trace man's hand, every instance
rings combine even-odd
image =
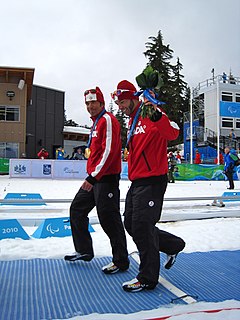
[[[92,190],[93,186],[93,185],[89,183],[89,182],[85,180],[82,185],[81,188],[86,191],[90,192]]]
[[[153,102],[151,102],[145,97],[143,98],[144,102],[144,103],[146,106],[153,107],[154,111],[155,110],[157,109],[157,105],[152,103]],[[154,98],[155,98],[155,93],[151,90],[149,90],[150,95]]]

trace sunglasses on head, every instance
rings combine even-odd
[[[88,89],[90,90],[86,90],[84,93],[84,96],[88,95],[89,93],[94,94],[98,93],[97,92],[97,90],[95,89]]]
[[[117,89],[119,90],[116,90],[112,93],[111,94],[112,99],[115,101],[117,101],[119,96],[123,93],[126,92],[135,92],[131,90],[121,89]]]

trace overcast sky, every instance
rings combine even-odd
[[[83,94],[84,90],[98,85],[103,91],[107,107],[111,101],[110,92],[114,91],[119,81],[126,79],[132,82],[136,85],[135,78],[145,67],[148,61],[143,53],[146,49],[145,45],[149,36],[157,36],[158,30],[162,31],[164,44],[169,44],[174,53],[173,64],[178,56],[184,68],[182,72],[185,77],[185,81],[192,87],[212,76],[211,69],[215,68],[215,74],[229,73],[230,67],[234,76],[240,77],[240,0],[38,0],[2,0],[0,7],[1,12],[0,27],[1,42],[0,61],[0,66],[23,67],[35,68],[34,84],[65,91],[65,106],[68,119],[72,119],[81,125],[90,124],[89,116],[85,108]]]

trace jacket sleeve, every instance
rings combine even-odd
[[[174,140],[178,137],[180,129],[178,125],[174,122],[169,120],[169,119],[165,113],[159,108],[158,108],[155,113],[153,118],[151,120],[158,129],[161,135],[168,140]]]
[[[234,167],[234,160],[230,157],[229,153],[225,158],[225,165],[224,170],[227,171],[232,171]]]
[[[99,134],[101,138],[99,136],[98,146],[98,150],[95,150],[96,153],[98,157],[99,158],[95,161],[91,171],[86,179],[89,183],[93,184],[100,180],[102,177],[108,173],[108,168],[111,163],[112,155],[114,151],[114,147],[112,143],[113,135],[112,120],[110,116],[106,113],[103,117],[106,121],[101,121],[101,126],[99,129]]]

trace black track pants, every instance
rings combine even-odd
[[[159,250],[167,254],[175,254],[181,251],[185,247],[185,243],[181,238],[159,229],[155,225],[160,219],[163,202],[163,197],[166,190],[167,182],[167,176],[163,176],[162,182],[156,184],[136,186],[131,186],[127,194],[124,218],[125,216],[124,222],[127,232],[131,235],[138,249],[140,256],[140,262],[139,273],[137,277],[142,283],[157,284],[159,275],[160,267]]]
[[[229,187],[230,189],[234,189],[233,175],[233,171],[229,171],[225,172],[225,174],[227,177],[229,181]]]
[[[88,230],[89,219],[88,216],[89,212],[96,206],[97,212],[101,226],[109,238],[112,247],[113,261],[117,266],[124,269],[128,267],[129,264],[125,233],[119,210],[119,199],[120,195],[119,186],[115,183],[108,183],[96,183],[91,191],[88,192],[80,188],[73,201],[70,207],[70,220],[74,245],[77,252],[94,255],[91,235]]]

